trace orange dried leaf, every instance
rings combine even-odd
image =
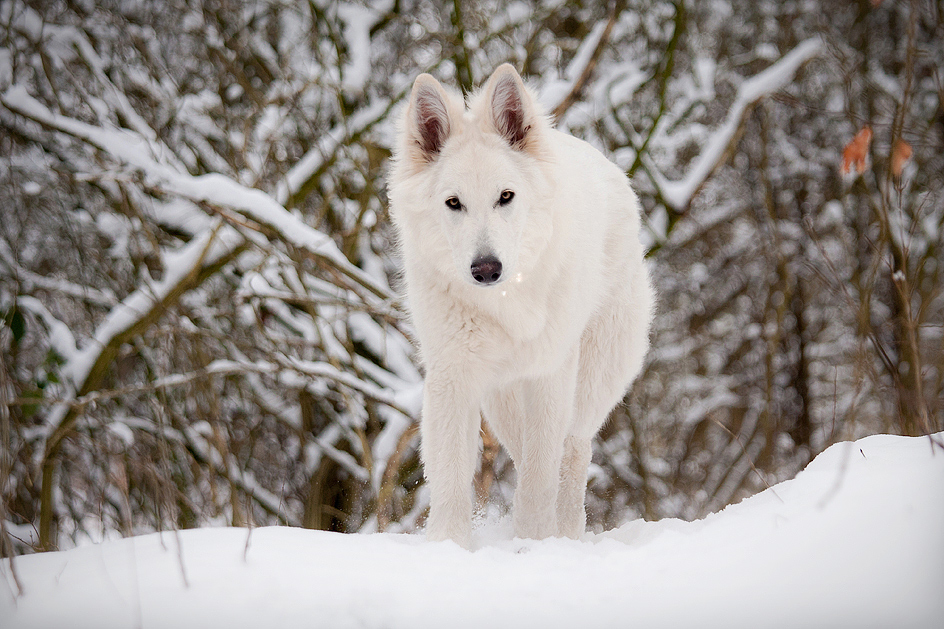
[[[892,174],[896,177],[901,177],[904,168],[910,160],[913,154],[911,146],[899,137],[896,141],[893,148],[891,158],[891,166]]]
[[[869,150],[872,138],[872,129],[868,126],[864,126],[856,135],[844,149],[842,158],[841,173],[844,175],[858,175],[863,173],[868,166],[868,160]]]

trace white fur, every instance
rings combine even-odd
[[[518,473],[513,520],[518,537],[580,536],[585,528],[584,494],[593,438],[640,370],[647,347],[653,296],[639,238],[639,204],[623,172],[587,143],[552,129],[514,69],[507,63],[498,69],[465,109],[462,99],[425,74],[418,77],[403,117],[389,188],[392,218],[400,236],[408,298],[426,373],[421,430],[423,463],[432,495],[426,535],[432,540],[451,539],[469,548],[473,505],[472,481],[477,459],[481,413],[513,459]],[[486,254],[502,263],[501,280],[486,287],[472,278],[470,266]],[[501,206],[497,201],[504,190],[515,193],[511,202]],[[463,204],[459,212],[446,206],[451,196]]]

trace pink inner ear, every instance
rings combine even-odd
[[[499,80],[495,88],[492,99],[493,118],[498,132],[514,148],[522,148],[525,138],[530,127],[525,124],[524,106],[521,94],[515,81],[512,77],[504,77]]]
[[[416,102],[416,122],[418,134],[417,142],[425,156],[430,159],[439,153],[449,133],[449,120],[445,105],[439,94],[425,90],[418,94]]]

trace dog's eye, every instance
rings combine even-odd
[[[499,204],[503,206],[511,202],[515,195],[513,191],[508,190],[504,190],[500,195]]]
[[[452,197],[447,198],[445,202],[446,206],[453,211],[457,211],[461,210],[461,204],[458,198],[454,196],[450,196]]]

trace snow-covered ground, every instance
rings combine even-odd
[[[60,552],[18,557],[14,566],[23,590],[17,595],[8,560],[0,568],[0,626],[5,628],[212,627],[591,627],[865,627],[928,628],[944,626],[944,449],[927,438],[875,436],[829,448],[793,479],[700,521],[629,522],[618,529],[575,541],[558,539],[538,541],[512,539],[506,522],[483,524],[477,531],[475,552],[467,552],[451,543],[426,543],[420,535],[347,535],[290,528],[203,529],[148,535]],[[944,432],[932,440],[944,444]]]

